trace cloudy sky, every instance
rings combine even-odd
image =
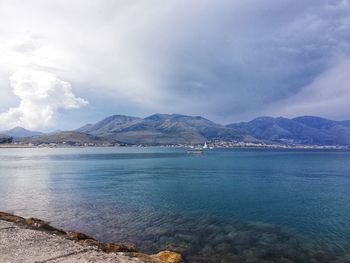
[[[350,0],[209,0],[134,0],[21,0],[0,0],[0,130],[17,126],[41,130],[72,129],[89,122],[94,122],[113,114],[135,115],[142,117],[154,113],[179,113],[204,116],[218,122],[227,123],[249,119],[263,115],[282,116],[317,115],[335,119],[350,119]]]

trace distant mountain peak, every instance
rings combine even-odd
[[[320,117],[312,116],[300,116],[302,117],[297,117],[292,119],[307,126],[312,127],[318,129],[328,129],[332,127],[340,124],[339,122],[335,121]]]
[[[116,115],[112,115],[106,118],[107,119],[139,119],[139,117],[131,116],[124,115],[114,114]]]
[[[178,114],[172,113],[174,114],[165,114],[158,113],[151,115],[143,119],[146,120],[152,120],[157,121],[167,119],[171,119],[180,117],[184,117],[185,115]]]
[[[7,130],[10,131],[29,131],[29,130],[22,127],[16,126],[18,127],[15,127],[11,129]]]
[[[199,116],[194,116],[179,114],[175,113],[169,114],[163,114],[157,113],[144,118],[144,120],[160,121],[165,120],[196,120],[211,121],[203,117]]]
[[[36,131],[32,131],[24,128],[22,127],[18,127],[18,126],[11,129],[4,131],[0,132],[0,133],[16,138],[30,137],[37,136],[45,134],[44,133]]]
[[[175,113],[173,114],[164,114],[156,113],[143,119],[141,118],[118,115],[113,115],[106,118],[101,121],[91,125],[85,125],[76,131],[84,132],[96,136],[110,138],[121,142],[133,144],[146,144],[150,145],[169,144],[203,143],[208,140],[236,140],[242,138],[243,134],[235,130],[213,122],[200,116],[189,116]]]
[[[143,119],[139,118],[139,117],[120,115],[112,115],[94,124],[88,124],[76,130],[76,131],[96,135],[104,135],[109,133],[114,132],[130,124],[133,124],[143,120]]]
[[[252,120],[253,121],[261,121],[274,120],[275,118],[274,117],[266,116],[261,116],[259,117],[258,117]]]

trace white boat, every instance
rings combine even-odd
[[[187,150],[187,153],[192,154],[202,154],[204,150],[210,148],[208,149],[212,149],[212,147],[209,147],[206,142],[205,142],[203,146],[204,147],[196,146],[198,147],[190,146],[190,149]]]
[[[192,147],[186,151],[188,152],[186,153],[191,154],[202,154],[203,152],[203,148],[201,147]]]

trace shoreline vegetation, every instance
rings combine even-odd
[[[76,231],[67,231],[53,227],[47,222],[37,218],[25,218],[9,213],[0,211],[0,222],[3,221],[10,222],[24,229],[28,229],[32,230],[41,231],[53,236],[58,236],[69,242],[73,242],[87,248],[92,248],[99,252],[109,254],[111,253],[117,255],[126,256],[132,260],[133,258],[138,260],[137,262],[162,263],[182,263],[182,257],[180,253],[166,250],[156,254],[150,255],[138,251],[133,243],[107,243],[101,242],[90,236]],[[3,230],[11,229],[11,226],[0,229]],[[125,261],[115,261],[118,262],[127,262]],[[71,253],[67,255],[73,254]],[[1,262],[1,255],[0,260]]]

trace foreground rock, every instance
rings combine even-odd
[[[182,258],[180,254],[175,252],[169,251],[162,251],[155,255],[150,256],[152,257],[152,258],[161,262],[177,263],[181,262],[182,260]]]
[[[100,242],[92,237],[75,231],[67,232],[50,226],[47,222],[34,218],[27,219],[3,212],[0,212],[0,262],[4,263],[21,262],[64,262],[69,263],[78,262],[101,262],[134,263],[139,262],[162,263],[178,263],[182,262],[181,254],[169,251],[163,251],[153,255],[149,255],[136,252],[136,248],[133,244],[125,243],[106,243]]]

